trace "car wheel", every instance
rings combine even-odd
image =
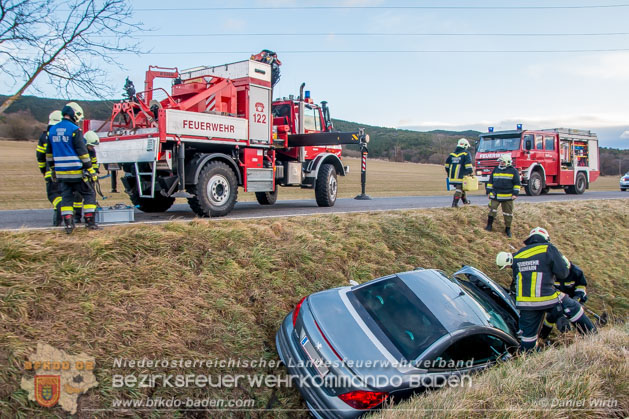
[[[541,174],[535,170],[531,175],[525,188],[526,194],[530,196],[538,196],[541,194],[544,187],[544,183]]]
[[[276,203],[278,194],[278,188],[276,185],[276,190],[271,192],[256,192],[255,195],[257,200],[260,205],[272,205]]]
[[[334,206],[336,200],[338,187],[336,170],[332,164],[324,164],[319,170],[315,187],[315,195],[318,206],[323,207],[329,207]]]
[[[626,188],[620,188],[620,190],[624,192],[625,190],[626,192]]]
[[[218,217],[227,215],[233,208],[236,202],[238,191],[238,187],[236,175],[232,169],[224,163],[219,161],[212,161],[204,166],[199,176],[198,183],[187,190],[195,196],[188,199],[189,204],[193,211],[200,216],[207,217],[207,216]]]

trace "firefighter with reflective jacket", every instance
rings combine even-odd
[[[570,262],[570,271],[568,277],[563,280],[559,280],[555,282],[555,288],[566,294],[571,298],[578,301],[582,305],[586,303],[588,298],[586,289],[587,285],[586,279],[583,271],[576,265]],[[567,322],[559,322],[560,318],[563,317],[563,313],[557,312],[553,312],[551,313],[547,313],[540,334],[540,338],[546,339],[549,335],[556,324],[558,328],[562,333],[568,329],[561,324],[567,325]]]
[[[534,348],[538,339],[538,333],[545,315],[555,312],[564,314],[583,333],[596,331],[595,327],[585,314],[581,305],[554,287],[555,279],[564,280],[568,277],[569,269],[568,262],[559,251],[551,244],[548,232],[540,227],[535,227],[524,242],[525,246],[513,255],[511,259],[497,257],[497,263],[503,267],[511,263],[513,271],[513,280],[511,286],[515,293],[516,306],[520,312],[519,328],[521,335],[521,348],[526,351]]]
[[[94,182],[97,180],[82,132],[77,125],[83,119],[83,112],[80,106],[73,102],[69,102],[62,110],[63,120],[50,128],[46,154],[46,159],[53,172],[53,176],[59,181],[62,195],[61,211],[67,234],[71,234],[75,227],[73,215],[74,192],[78,192],[83,197],[83,210],[88,229],[98,229],[95,220],[96,200],[95,191],[84,179],[84,170],[87,176],[86,180]]]
[[[448,176],[449,184],[455,186],[456,190],[453,198],[452,207],[458,207],[459,199],[465,204],[469,204],[470,202],[467,198],[466,193],[463,189],[463,177],[473,173],[473,169],[471,157],[468,151],[470,145],[467,139],[462,138],[458,140],[457,147],[454,152],[450,153],[445,163],[445,169]]]
[[[58,227],[61,223],[61,208],[60,210],[61,196],[60,187],[58,183],[52,179],[52,172],[46,161],[46,151],[48,140],[48,132],[50,127],[62,121],[62,116],[61,111],[57,110],[50,113],[47,130],[43,131],[39,139],[36,149],[36,156],[39,168],[45,180],[47,196],[52,205],[54,210],[53,215],[53,225]]]
[[[520,177],[517,169],[512,166],[512,159],[510,154],[502,154],[498,160],[499,165],[495,168],[490,176],[486,187],[490,201],[489,206],[490,209],[485,230],[492,231],[492,226],[498,210],[501,205],[505,224],[505,233],[508,237],[512,236],[511,229],[514,206],[514,201],[518,195],[521,187]]]

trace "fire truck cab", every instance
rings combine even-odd
[[[547,192],[551,189],[563,189],[570,194],[582,194],[599,175],[599,152],[597,135],[589,131],[563,128],[556,129],[499,131],[480,134],[477,144],[475,160],[476,164],[476,174],[481,182],[486,184],[492,171],[498,164],[497,159],[503,154],[510,154],[515,168],[520,172],[521,180],[527,195],[536,196]]]

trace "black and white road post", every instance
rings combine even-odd
[[[361,155],[362,159],[361,166],[361,194],[356,196],[355,199],[360,200],[370,200],[371,198],[365,193],[366,187],[366,170],[368,150],[367,145],[368,140],[364,141],[361,141],[360,145],[361,147]]]

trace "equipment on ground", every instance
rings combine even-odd
[[[106,121],[84,121],[83,130],[93,130],[100,136],[100,144],[96,148],[99,163],[124,170],[123,184],[134,205],[144,212],[161,212],[169,209],[177,197],[185,197],[193,211],[201,216],[224,216],[232,210],[236,202],[239,186],[246,192],[254,192],[260,205],[273,205],[277,199],[279,186],[313,189],[318,206],[334,206],[338,191],[337,175],[344,176],[349,169],[341,161],[342,144],[366,144],[368,137],[362,129],[355,132],[334,132],[326,101],[316,105],[302,83],[298,96],[272,100],[272,86],[279,78],[279,60],[274,52],[266,50],[248,60],[215,66],[202,66],[180,71],[176,68],[150,67],[146,73],[144,90],[114,105],[110,119]],[[152,85],[156,78],[173,79],[170,92]]]
[[[564,189],[567,194],[581,194],[600,176],[598,139],[596,134],[586,130],[562,128],[535,130],[492,131],[480,134],[475,157],[475,171],[481,182],[487,183],[494,167],[499,163],[495,160],[506,154],[511,157],[513,166],[518,170],[527,195],[535,196],[548,193],[550,189]]]
[[[605,326],[608,322],[608,312],[604,311],[599,315],[590,309],[582,305],[582,306],[587,313],[592,315],[600,326]]]

